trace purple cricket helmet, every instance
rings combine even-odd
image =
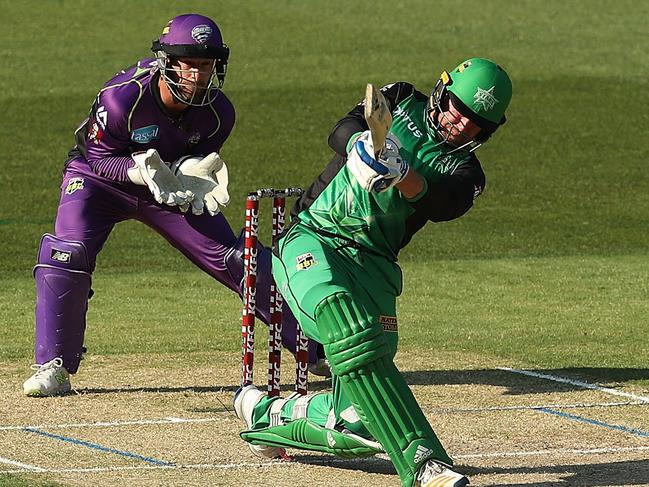
[[[218,95],[224,83],[229,55],[229,48],[223,41],[221,31],[214,21],[205,16],[197,14],[184,14],[175,17],[166,24],[159,39],[154,41],[152,45],[152,50],[156,55],[161,75],[169,87],[173,96],[181,102],[190,105],[200,106],[210,104]],[[173,60],[179,58],[193,58],[214,59],[211,79],[206,87],[200,87],[195,84],[191,95],[187,95],[180,89],[182,85],[179,81],[183,73],[187,73],[192,70],[182,70],[171,66]]]

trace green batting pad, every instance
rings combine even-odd
[[[322,427],[306,419],[299,419],[283,425],[255,430],[243,431],[240,437],[249,443],[324,452],[343,457],[353,457],[368,456],[384,452],[381,448],[357,436]]]
[[[451,465],[452,461],[445,451],[420,408],[407,384],[393,362],[382,329],[375,319],[369,318],[356,305],[348,293],[338,293],[323,300],[316,309],[316,322],[324,340],[324,348],[333,370],[339,377],[344,391],[349,397],[364,425],[383,446],[393,462],[400,476],[403,485],[412,486],[418,468],[426,460],[435,459]]]

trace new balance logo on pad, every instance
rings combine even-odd
[[[71,253],[69,252],[59,250],[55,249],[52,249],[51,255],[51,259],[62,263],[69,263],[71,255]]]

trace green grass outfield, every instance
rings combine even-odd
[[[381,84],[406,79],[428,93],[442,70],[476,54],[495,59],[507,68],[514,82],[514,97],[506,126],[479,153],[488,178],[487,190],[473,211],[458,221],[427,227],[401,255],[407,283],[399,305],[403,349],[456,349],[501,358],[504,364],[553,369],[577,367],[592,371],[594,381],[622,378],[649,386],[648,304],[649,190],[646,135],[649,122],[649,59],[645,38],[649,4],[629,1],[528,1],[454,2],[443,7],[437,2],[311,1],[134,2],[1,1],[0,53],[4,62],[0,84],[0,241],[3,257],[0,267],[0,360],[28,365],[31,360],[34,292],[31,271],[41,234],[52,229],[62,164],[73,141],[73,131],[86,114],[100,85],[117,71],[147,54],[150,44],[170,17],[193,9],[216,19],[232,52],[225,88],[238,110],[237,127],[221,153],[230,166],[232,203],[225,212],[235,228],[241,227],[244,193],[260,186],[308,185],[331,157],[325,141],[334,122],[360,99],[366,82]],[[206,350],[239,350],[238,301],[201,274],[150,230],[131,222],[118,226],[99,258],[89,317],[88,347],[93,354],[157,353]]]

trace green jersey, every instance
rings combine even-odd
[[[421,193],[410,200],[394,187],[380,193],[367,192],[359,185],[345,164],[348,142],[353,135],[368,128],[363,116],[363,108],[360,104],[338,122],[329,138],[329,145],[338,153],[317,179],[298,201],[293,210],[293,223],[300,222],[327,236],[339,239],[342,245],[350,244],[396,261],[399,250],[409,242],[413,234],[424,226],[427,221],[437,222],[454,219],[467,212],[475,199],[484,189],[485,177],[477,157],[473,154],[439,141],[427,129],[428,98],[407,82],[399,82],[382,88],[393,117],[393,123],[389,135],[399,148],[401,156],[409,163],[410,167],[424,177],[426,183]]]

